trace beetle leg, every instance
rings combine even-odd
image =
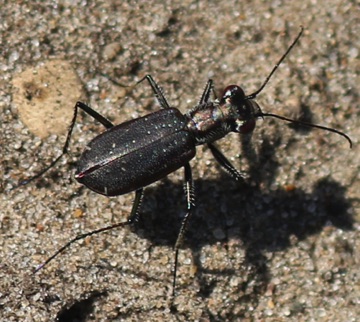
[[[179,250],[182,245],[184,238],[185,233],[187,229],[188,223],[193,211],[195,205],[194,186],[192,178],[192,173],[191,168],[189,162],[184,166],[185,178],[185,188],[187,204],[187,212],[185,216],[182,221],[178,236],[174,248],[174,255],[173,278],[173,290],[172,297],[175,298],[175,293],[176,279],[178,263],[178,256]]]
[[[83,111],[91,116],[105,126],[107,129],[113,127],[112,123],[100,114],[85,104],[81,102],[77,102],[74,108],[74,112],[72,120],[70,124],[65,143],[63,147],[62,152],[56,159],[51,162],[52,163],[32,177],[22,181],[15,186],[11,190],[17,189],[19,187],[27,184],[40,177],[50,169],[55,166],[62,157],[64,155],[67,153],[72,133],[76,120],[79,108],[83,110]]]
[[[153,92],[155,95],[161,107],[161,108],[165,109],[166,108],[170,108],[170,106],[165,97],[162,90],[150,74],[148,74],[141,79],[134,85],[129,86],[119,83],[119,82],[108,75],[104,73],[100,72],[101,75],[105,77],[116,85],[121,87],[130,88],[131,88],[141,83],[145,80],[147,80],[151,87]]]
[[[131,213],[127,221],[114,224],[95,230],[86,233],[80,234],[71,240],[58,250],[43,263],[34,270],[34,274],[40,270],[56,257],[63,252],[75,242],[86,238],[93,235],[97,234],[117,228],[120,228],[126,226],[131,225],[138,221],[139,213],[138,215],[138,210],[142,200],[143,194],[143,188],[139,188],[141,189],[136,190],[136,194]]]
[[[150,74],[147,74],[147,75],[137,82],[137,84],[141,83],[142,82],[146,79],[150,85],[156,98],[158,101],[161,107],[161,108],[165,109],[170,108],[170,106],[165,97],[162,90]]]
[[[220,150],[211,143],[208,143],[208,146],[213,155],[216,160],[224,169],[227,172],[233,177],[237,180],[241,180],[244,179],[244,175],[235,168],[230,162],[220,151]]]
[[[34,274],[38,272],[40,270],[56,257],[67,249],[70,245],[79,240],[81,240],[93,235],[97,234],[117,228],[122,227],[133,224],[133,222],[130,217],[129,220],[124,222],[119,223],[108,226],[95,230],[82,234],[78,235],[67,243],[62,247],[59,249],[43,263],[36,268],[33,273]]]
[[[201,105],[208,102],[210,97],[211,92],[212,92],[216,100],[216,95],[213,86],[213,80],[211,79],[209,79],[205,86],[204,90],[200,99],[198,105]]]
[[[72,129],[74,126],[76,118],[77,110],[79,108],[80,108],[86,113],[93,117],[96,120],[106,127],[108,129],[114,126],[110,121],[100,114],[84,103],[81,102],[77,102],[75,106],[75,111],[74,115],[70,128],[71,129],[69,132],[68,137],[70,133],[71,134]]]
[[[143,188],[141,188],[135,191],[135,197],[130,215],[128,221],[132,223],[136,223],[138,221],[139,217],[139,213],[138,211],[142,201],[143,197]]]

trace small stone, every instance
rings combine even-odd
[[[116,41],[105,46],[102,54],[104,59],[108,61],[112,61],[121,50],[121,45],[118,43]]]
[[[13,101],[18,110],[19,115],[22,121],[29,129],[32,133],[41,138],[45,138],[53,134],[62,134],[66,133],[72,118],[75,104],[83,95],[82,84],[71,64],[64,60],[49,60],[44,64],[35,68],[31,67],[13,77]]]

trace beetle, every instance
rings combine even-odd
[[[170,106],[160,88],[151,75],[147,75],[135,84],[138,84],[146,80],[149,84],[162,109],[142,117],[127,121],[119,125],[113,125],[110,121],[87,105],[81,102],[77,102],[74,109],[74,113],[63,149],[62,154],[47,167],[33,177],[20,183],[17,187],[26,184],[42,175],[56,164],[67,151],[79,108],[105,126],[106,131],[96,137],[88,143],[77,164],[75,179],[80,183],[97,193],[107,196],[116,196],[135,191],[135,197],[131,212],[127,221],[115,224],[82,234],[77,236],[59,249],[42,264],[35,269],[36,273],[67,248],[76,241],[95,234],[116,228],[134,224],[138,220],[139,214],[138,210],[142,200],[144,187],[162,178],[180,168],[184,167],[185,187],[187,206],[187,212],[183,219],[174,248],[174,256],[172,286],[172,296],[175,296],[176,279],[178,263],[178,254],[190,218],[195,206],[195,200],[192,173],[189,161],[195,157],[197,145],[207,144],[217,162],[232,176],[237,180],[243,179],[244,175],[234,167],[213,143],[231,132],[243,134],[252,132],[255,127],[257,118],[272,117],[297,124],[321,129],[336,133],[347,139],[351,147],[353,142],[346,134],[338,130],[314,124],[295,120],[282,116],[270,113],[264,113],[254,99],[264,88],[276,70],[298,41],[303,32],[302,26],[300,32],[257,91],[247,96],[240,86],[230,85],[225,88],[219,100],[216,97],[212,80],[208,81],[197,105],[184,114],[176,108]],[[211,94],[216,98],[211,100]]]

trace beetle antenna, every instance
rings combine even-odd
[[[279,61],[275,65],[272,70],[263,83],[258,90],[251,94],[247,96],[246,95],[246,99],[253,99],[262,91],[269,81],[275,72],[286,57],[298,41],[300,38],[304,30],[304,26],[300,26],[301,29],[298,35],[293,42],[282,56]]]
[[[277,118],[282,120],[296,124],[307,127],[317,128],[331,132],[335,133],[343,137],[349,142],[350,148],[352,148],[352,141],[349,136],[342,132],[338,130],[331,128],[311,123],[296,120],[292,119],[282,116],[270,113],[264,113],[260,112],[262,113],[256,116],[263,117],[265,116]]]

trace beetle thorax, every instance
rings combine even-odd
[[[216,100],[199,106],[187,113],[188,121],[187,126],[190,132],[192,132],[196,140],[196,144],[199,145],[212,142],[223,137],[233,130],[233,124],[238,116],[236,110],[230,104],[221,104]]]

